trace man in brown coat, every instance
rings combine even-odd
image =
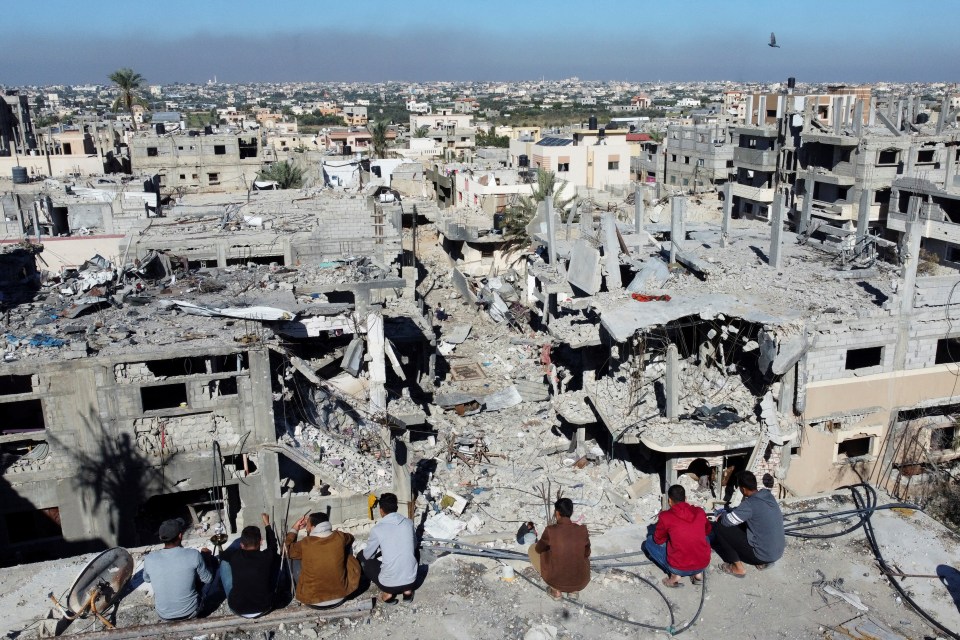
[[[350,551],[355,538],[350,534],[340,531],[333,531],[327,513],[314,513],[300,519],[287,534],[285,541],[297,585],[295,594],[298,601],[306,605],[325,608],[337,606],[357,590],[360,583],[361,569],[359,562]],[[306,529],[307,536],[297,542],[300,529]]]
[[[537,543],[529,547],[528,552],[531,563],[549,587],[549,594],[558,600],[564,593],[575,594],[587,586],[590,580],[590,543],[587,528],[572,522],[573,504],[569,498],[559,498],[555,504],[555,524],[548,526]]]

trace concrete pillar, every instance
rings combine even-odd
[[[643,232],[644,226],[644,209],[643,192],[640,186],[638,185],[635,190],[634,221],[634,231],[638,236]]]
[[[665,401],[665,417],[669,419],[677,419],[679,416],[679,404],[680,382],[679,375],[680,371],[679,366],[679,357],[676,345],[672,344],[667,346],[666,355],[666,367],[664,387]]]
[[[723,214],[721,224],[721,233],[720,242],[722,247],[725,247],[730,228],[732,213],[732,187],[729,181],[723,187],[724,191]]]
[[[746,96],[745,109],[745,118],[744,120],[745,124],[749,125],[753,123],[753,94]]]
[[[804,200],[802,206],[800,219],[798,227],[798,233],[806,233],[811,225],[812,215],[812,204],[815,182],[813,176],[808,176],[804,179],[805,186]]]
[[[386,412],[387,402],[385,384],[386,380],[385,359],[385,342],[383,317],[377,313],[370,313],[367,317],[367,346],[368,354],[371,359],[369,363],[369,378],[370,382],[369,397],[369,411],[374,414]]]
[[[922,237],[922,224],[919,218],[921,199],[916,196],[911,196],[909,203],[907,215],[905,235],[902,248],[903,276],[901,295],[901,306],[900,310],[902,314],[909,313],[913,308],[917,269],[919,262],[919,254]]]
[[[397,497],[399,505],[406,505],[406,516],[413,518],[413,503],[411,474],[408,465],[409,461],[407,441],[409,431],[391,438],[391,428],[383,428],[385,440],[391,442],[392,448],[391,462],[393,481],[393,491]]]
[[[950,104],[950,95],[948,91],[944,96],[938,118],[936,129],[936,134],[938,135],[942,134],[944,126],[950,110],[949,108]]]
[[[757,121],[757,126],[762,126],[765,124],[766,114],[766,96],[762,95],[759,98],[758,110]]]
[[[780,269],[782,265],[782,258],[783,226],[785,214],[784,198],[782,193],[776,193],[774,199],[771,217],[771,241],[769,255],[769,262],[770,266],[776,269]]]
[[[671,233],[670,256],[670,263],[676,262],[675,257],[677,251],[683,249],[685,238],[685,224],[684,224],[686,204],[686,198],[679,196],[671,197]]]
[[[896,103],[895,124],[898,131],[902,131],[903,129],[904,101],[905,100],[901,99]]]
[[[910,146],[903,150],[906,156],[905,160],[904,177],[913,177],[913,173],[915,164],[916,151],[914,147]]]
[[[556,265],[556,233],[554,215],[552,203],[553,196],[552,192],[547,194],[544,202],[546,217],[548,240],[548,255],[549,263],[552,267]]]
[[[788,415],[793,412],[793,407],[796,389],[797,365],[794,365],[787,370],[781,378],[779,394],[777,402],[779,412]]]
[[[858,137],[862,135],[863,125],[863,119],[864,101],[860,99],[856,101],[856,105],[853,117],[853,126],[854,132]]]
[[[868,232],[870,208],[872,203],[872,191],[868,189],[864,188],[861,192],[858,208],[858,218],[856,230],[856,239],[858,243],[866,237]]]
[[[900,300],[897,340],[895,347],[893,363],[895,370],[902,370],[905,366],[909,341],[911,318],[914,304],[916,277],[919,260],[919,254],[922,237],[922,223],[919,217],[922,202],[920,197],[912,196],[909,201],[906,224],[906,229],[901,241],[902,279],[899,290]]]
[[[833,101],[833,133],[839,135],[841,132],[843,121],[843,110],[842,105],[843,101],[843,97],[836,97]]]
[[[947,146],[945,149],[945,176],[944,183],[945,189],[949,189],[953,186],[953,182],[956,172],[955,155],[957,147],[951,146]]]
[[[622,288],[619,257],[620,250],[616,229],[616,216],[615,212],[604,212],[602,216],[602,238],[604,253],[604,261],[606,268],[606,281],[608,291],[612,291]]]
[[[877,99],[874,95],[870,99],[869,107],[868,122],[867,121],[868,126],[874,126],[876,121]]]

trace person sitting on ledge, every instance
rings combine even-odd
[[[652,561],[668,574],[661,582],[668,587],[682,587],[681,577],[689,576],[694,584],[698,584],[702,579],[702,572],[710,563],[711,551],[708,536],[711,530],[711,525],[702,508],[688,504],[686,500],[685,489],[680,485],[674,485],[668,488],[667,496],[669,509],[661,512],[655,527],[651,526],[651,531],[641,548]]]
[[[758,570],[764,570],[781,558],[785,549],[785,539],[783,517],[780,507],[768,488],[758,489],[756,476],[751,471],[741,471],[736,482],[744,498],[734,510],[722,512],[714,529],[713,547],[724,562],[717,568],[722,572],[742,579],[746,574],[745,563],[756,566]]]
[[[529,547],[528,554],[531,564],[547,584],[551,597],[558,599],[562,597],[562,593],[576,594],[588,585],[591,577],[589,560],[591,549],[587,527],[572,522],[573,504],[569,498],[559,498],[555,504],[555,523],[546,527],[539,541]]]
[[[296,522],[285,538],[296,588],[295,593],[297,600],[303,604],[317,608],[328,608],[337,606],[357,591],[360,583],[361,569],[359,562],[352,554],[354,536],[345,532],[333,530],[327,513],[318,512],[303,517]],[[306,537],[297,543],[298,532],[306,529]]]

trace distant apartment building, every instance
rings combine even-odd
[[[365,126],[368,122],[368,117],[367,106],[348,104],[344,104],[339,114],[346,122],[350,126]]]
[[[450,108],[440,108],[429,114],[410,114],[410,131],[415,132],[424,127],[428,129],[425,137],[432,139],[437,145],[454,153],[476,148],[476,128],[471,114],[456,113]]]
[[[625,141],[626,131],[622,135],[608,136],[598,131],[575,131],[572,138],[547,136],[535,141],[511,140],[509,150],[510,166],[520,169],[539,170],[554,172],[558,179],[566,181],[579,188],[603,189],[609,186],[629,184],[630,178],[630,167],[631,145]]]
[[[431,105],[427,102],[419,102],[415,100],[408,100],[406,103],[406,107],[407,111],[417,114],[427,114],[431,113]]]

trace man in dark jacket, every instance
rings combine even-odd
[[[555,524],[548,526],[537,543],[529,547],[528,552],[531,563],[549,587],[549,594],[558,600],[564,593],[576,594],[588,585],[590,579],[590,565],[589,560],[591,548],[587,528],[572,522],[573,504],[569,498],[559,498],[555,504]]]
[[[244,617],[253,618],[263,615],[273,608],[275,588],[278,570],[277,540],[270,526],[269,516],[264,512],[261,516],[266,532],[266,550],[261,550],[261,533],[259,527],[249,526],[243,529],[237,544],[232,545],[221,554],[220,574],[229,607],[233,612]]]
[[[720,571],[742,578],[746,573],[744,563],[754,565],[761,571],[781,558],[785,549],[785,539],[782,513],[776,500],[767,488],[758,491],[757,479],[752,472],[742,471],[738,477],[739,488],[744,497],[739,506],[732,510],[724,513],[718,518],[713,543],[714,548],[724,561],[719,567]]]
[[[712,527],[703,509],[689,504],[685,500],[685,489],[679,485],[673,485],[668,490],[667,494],[669,509],[660,513],[655,529],[649,535],[641,547],[651,560],[668,574],[661,583],[668,587],[681,587],[681,577],[690,576],[694,585],[702,580],[702,571],[709,565],[711,553],[708,537]]]

